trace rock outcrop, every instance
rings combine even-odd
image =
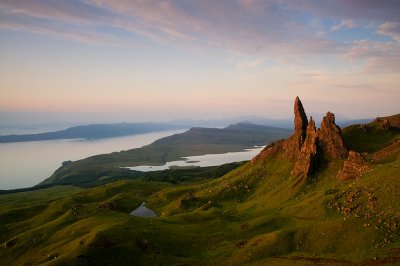
[[[298,184],[317,171],[321,165],[334,160],[347,157],[348,152],[344,142],[341,130],[335,123],[335,117],[333,113],[328,112],[322,121],[320,130],[316,128],[315,122],[312,117],[308,120],[304,109],[299,97],[296,96],[294,106],[294,134],[286,140],[279,141],[271,144],[264,149],[261,153],[252,159],[253,164],[260,160],[267,158],[272,158],[275,156],[286,159],[294,163],[294,167],[291,173],[291,178],[299,178],[296,182]]]
[[[300,154],[296,157],[298,157],[291,175],[294,176],[302,175],[304,177],[308,176],[315,171],[318,167],[319,162],[318,153],[318,147],[319,139],[317,130],[315,124],[314,120],[310,116],[310,121],[307,127],[305,140],[301,148]]]
[[[370,169],[370,166],[360,154],[354,151],[350,151],[348,157],[344,163],[343,169],[338,172],[337,177],[340,180],[353,179],[358,178],[365,173]]]
[[[315,123],[311,116],[309,123],[300,99],[296,97],[294,105],[294,133],[282,146],[284,157],[295,162],[294,168],[290,175],[293,177],[298,176],[307,177],[316,171],[322,161],[329,161],[347,157],[347,150],[344,143],[341,130],[335,123],[335,117],[333,113],[328,112],[321,122],[321,129],[317,129]]]
[[[294,122],[295,134],[298,134],[302,136],[304,141],[306,134],[308,123],[307,117],[302,104],[298,96],[295,98],[294,111]]]
[[[397,128],[395,129],[400,129],[400,114],[396,114],[398,115],[394,115],[385,117],[379,117],[374,120],[374,122],[378,123],[383,129],[392,129]]]
[[[296,97],[294,107],[294,128],[295,130],[293,135],[288,139],[284,148],[285,157],[289,159],[296,159],[301,149],[306,137],[306,133],[308,124],[308,120],[302,104],[299,98],[300,97]]]
[[[186,193],[180,200],[180,202],[179,207],[182,208],[189,207],[189,206],[197,201],[197,197],[192,193]]]
[[[333,160],[341,158],[345,158],[347,154],[347,150],[344,143],[340,127],[335,124],[335,117],[333,113],[327,112],[326,116],[323,119],[321,123],[321,127],[319,131],[319,141],[321,149],[321,157],[327,160]]]

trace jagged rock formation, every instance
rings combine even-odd
[[[378,123],[383,129],[388,129],[395,128],[399,129],[400,127],[400,114],[398,114],[396,115],[384,117],[379,117],[374,120],[374,122]]]
[[[295,134],[298,134],[301,135],[305,140],[307,127],[308,126],[308,122],[307,117],[302,104],[298,96],[295,99],[294,109],[294,113],[295,117],[294,120]]]
[[[289,159],[296,159],[301,149],[306,137],[306,133],[308,124],[308,120],[302,104],[299,98],[300,97],[296,97],[294,107],[294,124],[295,130],[293,135],[288,139],[284,148],[285,157]]]
[[[334,160],[346,158],[349,153],[345,145],[340,127],[335,124],[335,117],[333,113],[329,112],[324,117],[321,123],[321,128],[317,129],[314,121],[312,117],[308,120],[304,109],[300,99],[296,96],[294,106],[294,134],[286,140],[273,143],[265,148],[261,153],[252,159],[252,164],[265,158],[275,156],[280,156],[290,161],[294,162],[294,167],[291,173],[291,178],[301,178],[298,180],[306,180],[309,176],[317,171],[321,165]],[[356,157],[353,153],[351,159],[346,165],[347,168],[339,178],[346,178],[350,172],[356,160]]]
[[[331,160],[342,158],[346,158],[347,150],[344,143],[341,130],[335,123],[335,117],[333,113],[327,112],[326,116],[323,119],[321,123],[321,127],[319,131],[319,140],[321,148],[321,155],[324,159]]]
[[[282,145],[283,153],[285,158],[295,161],[295,165],[291,175],[293,177],[297,176],[306,177],[315,172],[318,168],[322,160],[329,161],[341,158],[346,158],[347,152],[343,139],[341,129],[335,123],[335,117],[333,113],[328,112],[321,122],[321,129],[316,129],[315,122],[311,117],[309,123],[300,99],[296,96],[294,107],[294,124],[295,130],[293,135],[286,141]]]
[[[306,177],[315,171],[318,167],[318,160],[319,162],[318,153],[318,139],[319,139],[317,130],[315,124],[314,120],[310,116],[310,121],[307,127],[305,140],[302,146],[293,170],[292,172],[292,176],[303,175],[301,176]]]
[[[358,153],[354,151],[350,151],[347,159],[344,163],[343,169],[338,172],[337,177],[340,180],[353,179],[358,178],[369,170],[370,168],[368,164],[362,156]]]

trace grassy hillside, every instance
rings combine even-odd
[[[398,265],[400,261],[400,142],[397,136],[367,155],[369,170],[359,178],[341,181],[335,177],[343,165],[343,159],[332,161],[308,180],[290,177],[294,162],[283,159],[278,143],[272,145],[257,158],[219,178],[179,184],[141,180],[119,181],[92,188],[58,187],[35,191],[0,196],[0,242],[4,243],[0,251],[0,259],[6,265],[37,264],[54,265],[229,265]],[[160,215],[156,218],[131,217],[127,214],[143,201]],[[371,132],[370,141],[379,142],[381,135]],[[357,145],[349,138],[349,145]]]
[[[389,145],[394,141],[400,139],[400,128],[383,128],[381,124],[376,121],[367,124],[363,124],[353,125],[344,128],[343,132],[343,136],[346,142],[350,149],[360,152],[373,152],[383,148]],[[399,118],[400,120],[400,115],[397,115]]]
[[[291,132],[290,130],[271,127],[240,123],[223,129],[211,128],[193,128],[183,133],[174,135],[160,139],[149,145],[140,148],[108,154],[98,155],[74,162],[70,165],[61,167],[49,178],[43,181],[40,185],[57,184],[83,184],[97,182],[102,180],[107,182],[107,178],[114,177],[118,178],[125,175],[137,176],[119,167],[124,166],[153,165],[162,165],[169,161],[180,160],[186,156],[190,156],[238,151],[258,145],[265,145],[275,140],[287,137]]]

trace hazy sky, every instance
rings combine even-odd
[[[62,114],[78,121],[83,117],[95,120],[107,119],[136,121],[151,120],[166,120],[174,118],[215,118],[251,115],[280,118],[291,117],[294,97],[300,95],[307,112],[324,113],[328,110],[352,118],[386,115],[400,113],[400,0],[338,0],[334,1],[308,0],[198,0],[160,1],[148,0],[0,0],[0,112],[4,114],[21,112]]]

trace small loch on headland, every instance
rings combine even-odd
[[[229,152],[221,154],[209,154],[194,156],[183,157],[183,160],[180,160],[167,162],[163,165],[143,165],[131,167],[122,167],[132,170],[145,172],[154,171],[161,171],[169,169],[176,167],[201,167],[216,166],[224,164],[249,160],[258,154],[266,146],[256,146],[250,149],[245,149],[244,151],[234,152]]]
[[[142,204],[137,208],[130,213],[130,215],[140,217],[157,217],[158,215],[152,210],[146,207],[146,202],[142,202]]]

